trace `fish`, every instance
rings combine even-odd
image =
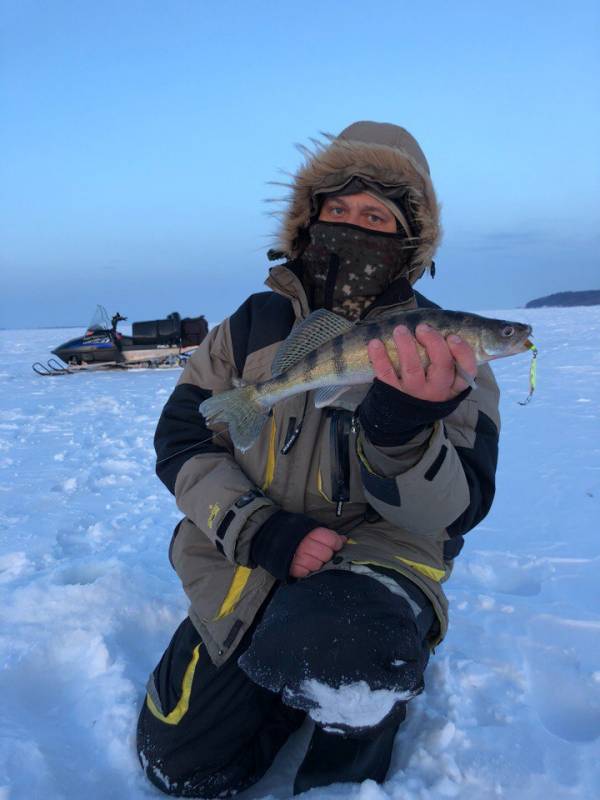
[[[535,348],[529,338],[532,334],[532,327],[523,323],[484,317],[467,312],[425,308],[384,314],[372,320],[364,320],[354,323],[325,309],[318,309],[294,327],[277,352],[271,367],[272,378],[255,384],[247,384],[240,380],[234,380],[234,388],[212,396],[201,403],[199,409],[207,424],[227,423],[232,444],[241,452],[245,452],[256,442],[274,405],[299,393],[314,391],[314,404],[318,409],[330,405],[352,386],[371,383],[375,376],[368,356],[367,345],[374,338],[383,342],[395,370],[400,374],[397,352],[393,339],[393,330],[400,324],[407,326],[412,334],[420,323],[426,323],[444,336],[457,334],[472,347],[478,366],[491,360],[514,355]],[[421,362],[425,368],[429,363],[426,350],[417,342]]]

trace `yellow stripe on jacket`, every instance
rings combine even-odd
[[[252,571],[250,568],[243,566],[238,566],[235,571],[233,578],[227,593],[220,607],[218,612],[213,621],[219,620],[233,612],[238,603]]]
[[[434,581],[439,582],[446,576],[446,570],[435,568],[422,563],[418,562],[399,556],[395,556],[395,558]]]
[[[265,471],[265,475],[261,491],[266,492],[270,485],[273,479],[275,470],[276,454],[275,450],[276,442],[276,428],[275,417],[271,416],[271,423],[267,461]]]

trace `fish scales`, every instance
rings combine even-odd
[[[308,354],[302,362],[282,375],[268,381],[256,385],[257,392],[264,395],[263,399],[271,404],[298,392],[300,385],[303,391],[309,391],[326,386],[359,384],[371,381],[374,374],[368,357],[367,346],[372,339],[382,339],[395,368],[399,368],[397,353],[393,340],[393,330],[400,323],[396,316],[388,321],[374,322],[367,325],[358,325],[348,333],[340,335]],[[426,351],[418,344],[419,355],[424,364],[428,363]],[[413,322],[412,330],[420,323],[420,319]]]
[[[342,385],[369,382],[373,375],[362,333],[358,329],[335,339],[312,352],[298,365],[288,370],[282,375],[256,385],[257,392],[261,399],[271,404],[301,391],[309,391],[325,386]]]

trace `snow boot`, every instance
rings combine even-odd
[[[357,783],[370,779],[380,783],[384,781],[389,768],[394,740],[400,721],[396,715],[394,721],[375,731],[369,736],[350,736],[331,733],[316,725],[305,757],[298,770],[294,783],[293,794],[298,795],[317,787],[323,787],[336,783]]]

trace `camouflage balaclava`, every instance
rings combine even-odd
[[[315,221],[308,227],[309,241],[301,256],[303,266],[302,277],[311,308],[326,308],[351,320],[358,319],[368,306],[397,279],[406,275],[410,259],[411,240],[404,229],[395,233],[386,233],[363,228],[355,225],[321,221]],[[369,193],[377,197],[373,191]]]
[[[337,137],[328,137],[328,145],[316,145],[315,153],[306,151],[307,161],[294,177],[291,194],[278,242],[280,251],[292,259],[301,259],[303,280],[312,307],[327,307],[354,320],[395,280],[403,276],[413,283],[431,266],[433,255],[440,239],[439,210],[425,157],[416,140],[403,128],[385,123],[357,122],[347,128]],[[381,233],[346,224],[319,222],[318,217],[323,198],[328,195],[352,194],[367,191],[393,211],[398,223],[396,233]]]

